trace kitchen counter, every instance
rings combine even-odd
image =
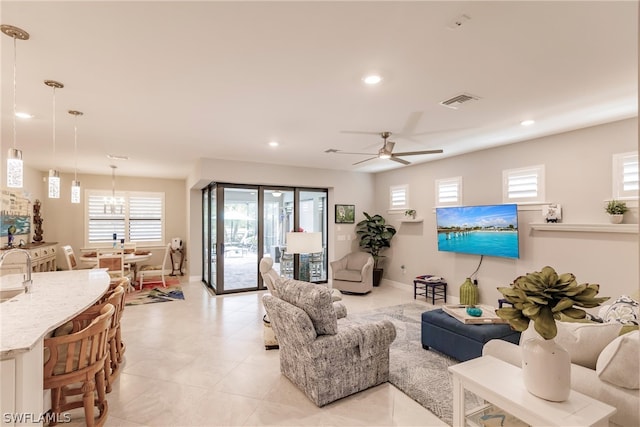
[[[109,276],[104,269],[36,273],[32,274],[33,283],[29,293],[21,293],[10,298],[0,304],[0,414],[34,414],[34,418],[29,422],[19,425],[41,425],[37,415],[44,413],[43,366],[43,345],[45,336],[95,303],[109,287]],[[0,292],[7,293],[20,289],[23,278],[23,274],[13,274],[0,277]],[[14,425],[3,417],[0,424],[5,425]]]
[[[40,273],[36,273],[32,275],[33,284],[29,293],[22,293],[0,304],[0,359],[11,355],[32,349],[37,341],[41,339],[49,332],[71,319],[76,315],[92,305],[102,296],[109,286],[109,275],[103,270],[81,270]],[[21,286],[22,276],[14,274],[0,277],[0,290],[13,289]]]

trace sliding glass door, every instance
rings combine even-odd
[[[304,189],[292,187],[274,187],[219,183],[213,183],[203,190],[203,281],[218,294],[264,289],[258,267],[261,257],[272,257],[275,269],[284,277],[292,277],[319,283],[327,281],[327,232],[327,189]],[[322,251],[311,254],[295,254],[287,252],[286,234],[293,231],[318,232],[322,235]]]

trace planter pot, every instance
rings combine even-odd
[[[571,360],[568,352],[553,340],[548,340],[537,338],[533,338],[525,341],[522,345],[522,368],[524,383],[527,390],[532,394],[543,399],[556,402],[564,401],[569,397],[571,384]]]
[[[609,215],[610,222],[614,224],[618,224],[622,223],[624,215],[622,214],[616,214],[612,215]]]
[[[373,272],[373,286],[379,286],[383,275],[383,269],[375,269],[374,267]]]

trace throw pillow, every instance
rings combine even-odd
[[[616,322],[610,323],[584,323],[556,322],[558,331],[557,336],[553,339],[568,351],[571,357],[571,362],[591,369],[595,369],[598,356],[605,347],[618,336],[622,325]],[[537,337],[542,339],[531,324],[522,334],[520,340],[521,345],[525,340]]]
[[[640,341],[640,332],[636,331],[618,337],[608,345],[607,345],[598,358],[596,368],[596,373],[601,380],[608,382],[617,386],[629,389],[639,389],[639,380],[638,373],[640,369],[640,359],[639,355]]]
[[[599,316],[603,318],[604,322],[617,322],[628,325],[639,325],[639,311],[640,303],[627,295],[621,295],[610,305],[600,310]]]
[[[305,311],[311,320],[318,335],[335,335],[338,331],[337,315],[333,307],[333,302],[331,292],[327,287],[293,279],[280,279],[276,287],[278,290],[279,298]]]

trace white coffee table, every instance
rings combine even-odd
[[[451,366],[447,369],[453,374],[453,426],[465,427],[464,389],[468,390],[512,415],[530,425],[543,427],[552,426],[564,427],[579,426],[608,426],[608,418],[616,412],[616,408],[572,390],[568,400],[561,402],[550,402],[532,395],[525,389],[521,369],[491,356],[484,356]]]

